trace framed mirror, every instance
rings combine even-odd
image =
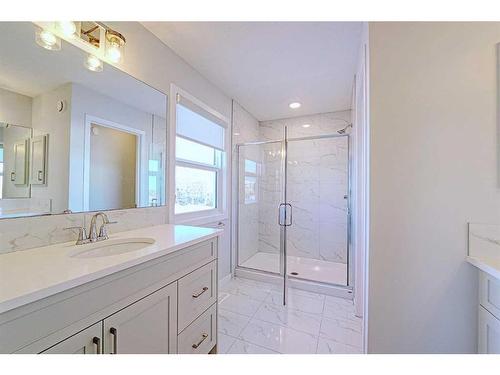
[[[165,205],[165,186],[167,95],[106,63],[102,71],[92,71],[86,65],[88,54],[63,40],[60,51],[53,51],[42,48],[35,41],[36,26],[28,22],[5,22],[0,24],[0,46],[3,54],[0,60],[0,218],[156,206]]]

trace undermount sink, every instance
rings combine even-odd
[[[124,238],[122,239],[112,239],[104,240],[99,242],[82,245],[78,245],[76,249],[72,250],[68,255],[73,258],[90,258],[103,257],[122,254],[143,249],[155,243],[155,240],[150,238]]]

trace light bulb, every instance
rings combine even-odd
[[[101,60],[95,56],[91,54],[89,54],[85,60],[85,64],[84,62],[85,67],[91,71],[96,72],[101,72],[103,69],[103,64]]]
[[[75,22],[71,21],[58,21],[57,24],[58,29],[59,29],[64,36],[69,37],[74,37],[76,33],[77,28]]]
[[[120,62],[121,58],[121,54],[120,47],[119,45],[112,43],[107,49],[106,53],[107,57],[110,61],[115,63]]]
[[[309,124],[303,124],[302,127],[304,128],[308,128],[312,126]]]
[[[36,32],[36,43],[42,47],[49,50],[60,50],[61,48],[61,42],[59,38],[51,32],[47,30],[43,29],[37,29]]]
[[[301,103],[297,102],[293,102],[289,104],[289,107],[292,109],[296,109],[301,107]]]

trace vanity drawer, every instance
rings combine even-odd
[[[216,343],[217,328],[216,325],[216,304],[214,304],[197,319],[183,331],[178,335],[178,354],[208,354]]]
[[[483,272],[480,272],[480,292],[479,294],[480,304],[498,319],[500,319],[500,281],[494,278]]]
[[[204,311],[216,301],[216,284],[217,280],[216,269],[216,262],[214,261],[194,271],[182,278],[178,282],[178,310],[180,313],[178,319],[178,332],[182,331]]]
[[[500,320],[496,318],[491,314],[487,310],[481,306],[479,306],[478,317],[478,354],[500,354]]]

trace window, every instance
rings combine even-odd
[[[257,203],[258,189],[257,184],[258,170],[258,166],[257,162],[245,158],[244,169],[245,167],[244,184],[244,200],[245,204]]]
[[[224,154],[224,129],[220,121],[208,112],[182,97],[178,96],[178,102],[176,106],[176,118],[175,175],[175,214],[187,214],[206,213],[212,210],[221,210],[222,192],[223,186],[222,181],[223,177],[222,162]]]

